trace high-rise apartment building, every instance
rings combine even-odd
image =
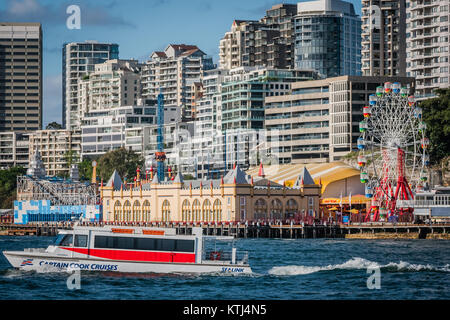
[[[214,68],[212,58],[208,56],[195,45],[175,44],[170,44],[163,52],[159,51],[153,52],[150,58],[143,67],[142,72],[142,94],[144,98],[156,100],[160,90],[164,95],[164,104],[168,106],[176,106],[182,109],[183,118],[188,119],[192,118],[192,103],[193,89],[195,89],[194,83],[200,82],[204,71],[209,70]]]
[[[250,25],[254,28],[255,25],[259,25],[257,21],[247,20],[234,20],[230,31],[225,33],[224,37],[220,40],[219,49],[219,65],[221,69],[228,69],[237,68],[245,65],[243,59],[244,54],[245,50],[244,43],[245,45],[245,38],[246,30],[250,29]],[[248,45],[254,45],[254,35],[252,39],[248,38]]]
[[[449,49],[450,44],[449,40],[450,34],[449,30],[450,24],[449,20],[450,0],[408,0],[406,7],[407,41],[406,50],[407,75],[416,78],[416,99],[421,100],[435,96],[434,89],[449,87],[449,69],[450,65],[449,60],[450,56]]]
[[[42,29],[40,23],[14,23],[0,22],[0,29],[0,131],[19,131],[23,132],[41,129],[42,123]]]
[[[95,41],[85,41],[87,42],[68,43],[63,45],[62,55],[63,57],[62,65],[63,71],[62,86],[63,120],[62,118],[63,127],[69,130],[80,128],[81,122],[78,97],[78,89],[79,82],[82,78],[95,71],[95,65],[105,62],[106,60],[119,59],[119,48],[118,44],[99,43]]]
[[[230,31],[226,32],[219,45],[219,63],[221,69],[230,69],[245,66],[265,66],[280,69],[288,69],[294,67],[293,51],[293,18],[297,11],[297,5],[293,4],[279,4],[266,11],[266,15],[258,21],[252,20],[234,20]]]
[[[279,70],[262,67],[241,67],[230,70],[228,74],[224,78],[220,88],[221,98],[221,131],[233,129],[263,129],[264,125],[264,97],[271,95],[283,95],[289,93],[290,89],[290,83],[302,80],[310,80],[316,75],[312,72],[305,72],[294,70]]]
[[[255,65],[263,65],[277,69],[294,68],[294,39],[295,35],[294,28],[294,17],[297,13],[297,4],[276,4],[266,11],[266,15],[260,20],[270,32],[274,32],[272,35],[269,33],[266,38],[260,37],[256,33],[256,56]],[[267,44],[263,43],[267,39]],[[260,45],[259,39],[262,40]]]
[[[370,76],[406,76],[406,12],[405,3],[410,1],[400,0],[362,0],[362,74]]]
[[[298,3],[298,11],[295,17],[295,67],[302,70],[309,69],[317,71],[323,77],[334,77],[344,75],[361,75],[361,21],[359,16],[355,12],[353,4],[344,1],[336,0],[318,0]]]
[[[219,135],[220,126],[221,102],[220,87],[224,77],[228,72],[227,70],[219,69],[205,71],[202,83],[202,95],[200,99],[196,100],[196,115],[193,133],[188,144],[187,143],[181,144],[180,161],[180,170],[183,172],[196,172],[195,176],[201,178],[214,172],[218,172],[216,164],[213,159],[217,153],[217,139]]]
[[[78,117],[82,119],[86,112],[91,112],[107,110],[121,106],[136,105],[141,96],[141,80],[140,76],[141,66],[137,60],[123,60],[113,59],[100,64],[96,64],[94,72],[90,73],[78,82]]]

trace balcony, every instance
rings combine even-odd
[[[424,8],[430,6],[438,5],[439,0],[428,0],[430,1],[425,1],[423,2],[423,6]]]
[[[410,18],[411,21],[414,21],[419,20],[424,18],[423,14],[420,14],[416,15]]]

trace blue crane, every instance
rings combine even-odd
[[[155,158],[157,162],[157,171],[158,179],[160,182],[164,181],[164,163],[166,156],[164,150],[163,136],[164,114],[164,98],[161,88],[158,95],[157,100],[157,126],[158,124],[157,131],[157,151],[155,154]]]

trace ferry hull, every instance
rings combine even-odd
[[[211,263],[207,262],[201,263],[173,263],[151,262],[127,261],[116,260],[72,258],[47,255],[48,254],[33,254],[21,251],[6,251],[2,253],[13,267],[21,270],[41,272],[70,272],[75,270],[109,272],[140,273],[209,273],[232,274],[247,274],[252,273],[251,267],[247,265],[231,264],[226,264],[213,261]]]

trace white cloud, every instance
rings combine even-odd
[[[21,1],[14,1],[10,2],[10,6],[7,10],[8,13],[14,15],[18,16],[22,15],[27,14],[31,12],[41,11],[42,7],[34,0],[25,0]]]

